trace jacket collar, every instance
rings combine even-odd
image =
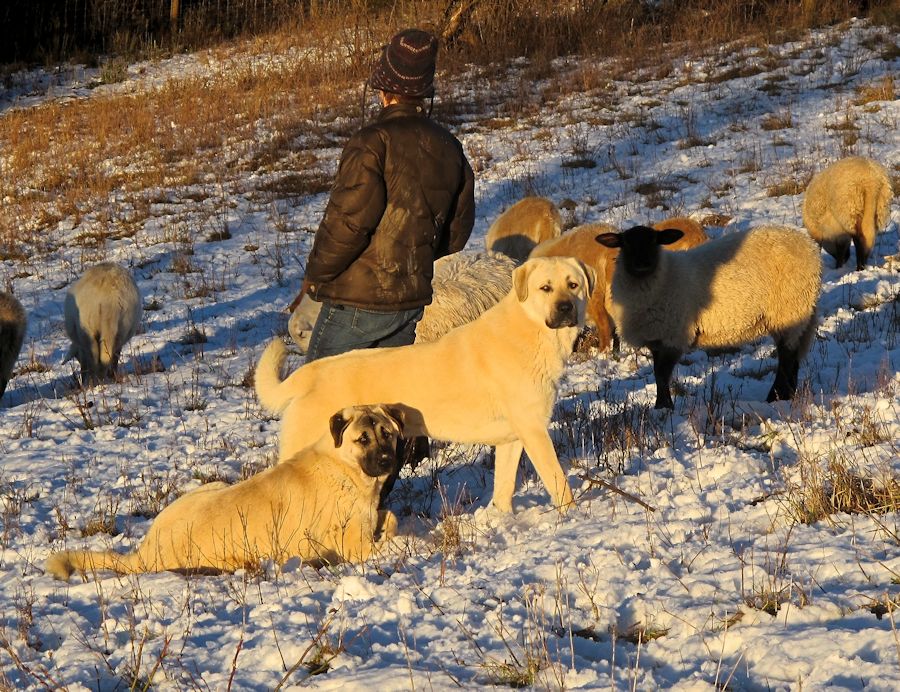
[[[377,118],[378,122],[399,117],[407,117],[411,116],[416,117],[427,117],[427,111],[423,103],[397,103],[386,106],[382,109]]]

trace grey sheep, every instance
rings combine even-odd
[[[425,309],[423,316],[416,329],[416,343],[436,341],[450,330],[472,321],[493,306],[512,289],[512,273],[518,263],[506,255],[495,253],[473,253],[461,252],[439,259],[435,264],[433,301]]]
[[[27,318],[26,313],[20,302],[13,295],[0,291],[0,398],[4,393],[8,383],[11,378],[14,365],[21,349],[27,325]]]
[[[416,343],[435,341],[451,329],[473,320],[508,293],[512,285],[512,271],[517,265],[516,261],[502,254],[460,252],[438,259],[434,266],[433,289],[433,302],[425,307],[424,314],[416,329]],[[292,339],[304,354],[308,349],[310,337],[322,304],[306,296],[292,313],[288,323],[288,330]]]
[[[82,381],[93,381],[114,376],[123,346],[138,330],[142,316],[141,297],[134,279],[127,270],[112,262],[103,262],[89,268],[70,288],[66,296],[64,306],[65,328],[72,343],[66,359],[76,358],[80,364]]]
[[[803,222],[809,233],[835,260],[837,267],[841,267],[848,259],[851,239],[856,249],[856,270],[863,269],[874,246],[876,234],[886,226],[889,219],[892,194],[891,181],[885,168],[873,160],[862,157],[848,157],[831,164],[812,178],[805,193],[803,207]]]
[[[661,252],[659,247],[676,242],[683,234],[677,229],[656,230],[638,225],[623,232],[599,234],[595,240],[603,245],[620,250],[611,287],[608,309],[622,338],[635,347],[650,348],[657,387],[656,408],[674,408],[669,385],[675,364],[683,353],[696,348],[729,348],[748,343],[767,333],[775,339],[778,360],[775,379],[766,401],[791,399],[796,391],[800,359],[806,354],[816,329],[816,307],[821,287],[821,262],[819,249],[807,234],[785,227],[767,226],[725,236],[678,253]]]

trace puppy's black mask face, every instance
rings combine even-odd
[[[353,455],[357,460],[362,470],[367,476],[374,477],[384,476],[393,470],[397,464],[396,450],[400,431],[396,421],[390,417],[379,412],[361,411],[351,415],[341,412],[332,417],[330,425],[336,448],[342,448],[349,444],[353,446]]]

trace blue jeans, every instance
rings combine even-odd
[[[414,343],[416,325],[423,315],[424,307],[392,312],[379,312],[327,302],[323,304],[311,336],[306,358],[307,363],[317,359],[342,353],[356,349],[407,345]]]

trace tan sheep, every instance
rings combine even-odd
[[[65,328],[72,343],[66,360],[75,357],[80,363],[82,381],[93,381],[114,375],[123,346],[137,331],[140,325],[142,314],[141,298],[135,281],[127,270],[113,263],[104,262],[89,268],[70,288],[66,296],[64,306]]]
[[[524,262],[537,244],[560,235],[562,228],[562,221],[559,211],[553,202],[543,197],[531,196],[518,201],[501,214],[490,226],[485,239],[485,246],[488,251],[501,253],[510,257],[520,263]]]
[[[27,324],[26,312],[19,301],[11,294],[0,292],[0,398],[4,394],[7,384],[11,378],[14,365],[22,346]]]
[[[841,267],[848,259],[851,239],[855,247],[857,271],[863,269],[874,245],[876,234],[885,228],[890,218],[890,206],[893,194],[890,179],[885,168],[873,160],[862,157],[848,157],[831,164],[813,177],[806,190],[803,206],[803,222],[812,238],[835,259],[836,267]]]
[[[615,267],[618,250],[601,245],[594,240],[598,234],[617,231],[615,227],[605,223],[594,223],[579,226],[556,238],[544,241],[532,250],[530,257],[553,256],[570,256],[578,258],[593,268],[598,277],[587,306],[586,322],[596,329],[598,350],[604,351],[615,338],[614,326],[608,315],[606,302]],[[655,223],[653,229],[675,228],[684,234],[679,240],[666,248],[670,250],[685,250],[706,241],[708,237],[699,223],[687,217],[675,217]]]
[[[673,217],[654,223],[651,227],[658,231],[670,228],[681,231],[683,234],[680,239],[670,245],[664,246],[665,249],[679,251],[689,249],[707,241],[709,238],[700,223],[688,217]]]
[[[648,347],[651,351],[657,387],[656,408],[673,408],[669,384],[673,370],[682,354],[696,348],[729,348],[748,343],[767,333],[774,338],[778,356],[776,375],[766,401],[791,399],[797,387],[799,363],[808,349],[816,329],[816,307],[821,287],[821,265],[819,249],[806,234],[786,227],[761,227],[717,238],[685,252],[661,252],[660,247],[678,241],[682,232],[672,229],[659,231],[639,225],[619,234],[610,233],[598,235],[597,242],[620,250],[609,300],[610,313],[623,339],[637,348]]]

